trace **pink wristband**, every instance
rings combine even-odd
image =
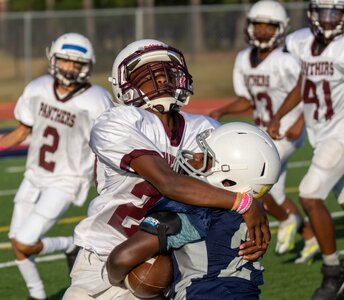
[[[9,147],[5,147],[0,145],[0,151],[4,151]]]
[[[251,195],[247,193],[243,193],[239,204],[237,209],[235,210],[240,214],[244,214],[250,207],[252,203],[253,199]]]

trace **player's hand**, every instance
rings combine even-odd
[[[304,118],[302,114],[295,123],[286,131],[285,136],[287,139],[292,140],[296,140],[300,137],[303,132],[304,126]]]
[[[268,134],[270,135],[272,139],[279,140],[283,138],[284,136],[279,133],[280,125],[280,120],[276,118],[274,118],[270,123],[267,129]]]
[[[269,227],[267,215],[262,203],[258,200],[254,200],[251,206],[247,212],[242,215],[247,226],[250,240],[255,242],[255,243],[258,248],[262,248],[264,242],[269,243],[271,238],[270,228]]]
[[[239,256],[243,256],[244,259],[252,262],[257,260],[261,258],[265,253],[268,247],[268,243],[263,241],[262,246],[263,247],[257,247],[257,245],[252,241],[246,241],[240,245],[239,252]]]

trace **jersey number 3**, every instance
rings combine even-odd
[[[48,126],[44,131],[43,135],[45,138],[49,136],[53,137],[52,138],[52,144],[48,145],[49,144],[43,144],[40,149],[39,154],[39,166],[47,170],[47,171],[54,172],[55,166],[55,162],[53,161],[47,161],[46,156],[47,153],[55,153],[58,147],[60,137],[58,133],[56,128]]]

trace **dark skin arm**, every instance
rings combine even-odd
[[[280,121],[284,115],[285,115],[301,102],[302,98],[301,90],[302,84],[302,76],[301,74],[296,85],[292,91],[289,94],[280,108],[275,115],[271,121],[269,126],[267,130],[268,134],[274,139],[280,139],[284,137],[279,134],[280,122]]]
[[[292,140],[296,140],[299,138],[303,131],[304,125],[304,117],[303,113],[302,113],[293,125],[286,131],[285,136],[287,139]]]
[[[19,123],[16,128],[12,131],[0,137],[0,145],[1,147],[10,148],[19,144],[25,140],[27,136],[31,133],[32,128],[21,123]]]
[[[140,230],[139,230],[128,239],[112,250],[107,260],[106,265],[109,281],[112,285],[116,285],[125,279],[126,275],[134,268],[145,261],[159,253],[159,241],[157,236]],[[252,242],[248,241],[241,245],[240,250],[246,246],[246,249],[239,251],[239,255],[242,255],[247,261],[255,261],[265,253],[265,250],[263,250],[257,246]]]
[[[173,171],[163,158],[156,156],[144,155],[132,160],[131,167],[143,178],[152,184],[165,197],[188,204],[197,206],[210,207],[229,209],[233,206],[235,200],[236,194],[216,187],[191,177],[179,174]],[[263,243],[268,243],[271,237],[266,213],[262,204],[258,201],[253,201],[250,208],[243,216],[248,229],[250,240],[255,242],[258,247],[262,247]]]
[[[134,268],[138,265],[142,263],[155,255],[159,252],[159,242],[158,237],[152,234],[139,230],[128,239],[112,250],[107,260],[106,265],[109,280],[112,285],[117,284],[124,280],[125,276]]]
[[[213,111],[209,114],[209,116],[217,120],[218,120],[223,116],[229,114],[236,114],[245,112],[252,108],[251,104],[249,100],[243,97],[238,97],[236,100],[228,104]]]

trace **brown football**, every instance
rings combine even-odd
[[[125,285],[136,297],[143,298],[149,298],[154,297],[164,292],[171,282],[173,273],[172,262],[170,256],[166,255],[157,255],[138,266],[132,270],[126,277],[124,281]]]

